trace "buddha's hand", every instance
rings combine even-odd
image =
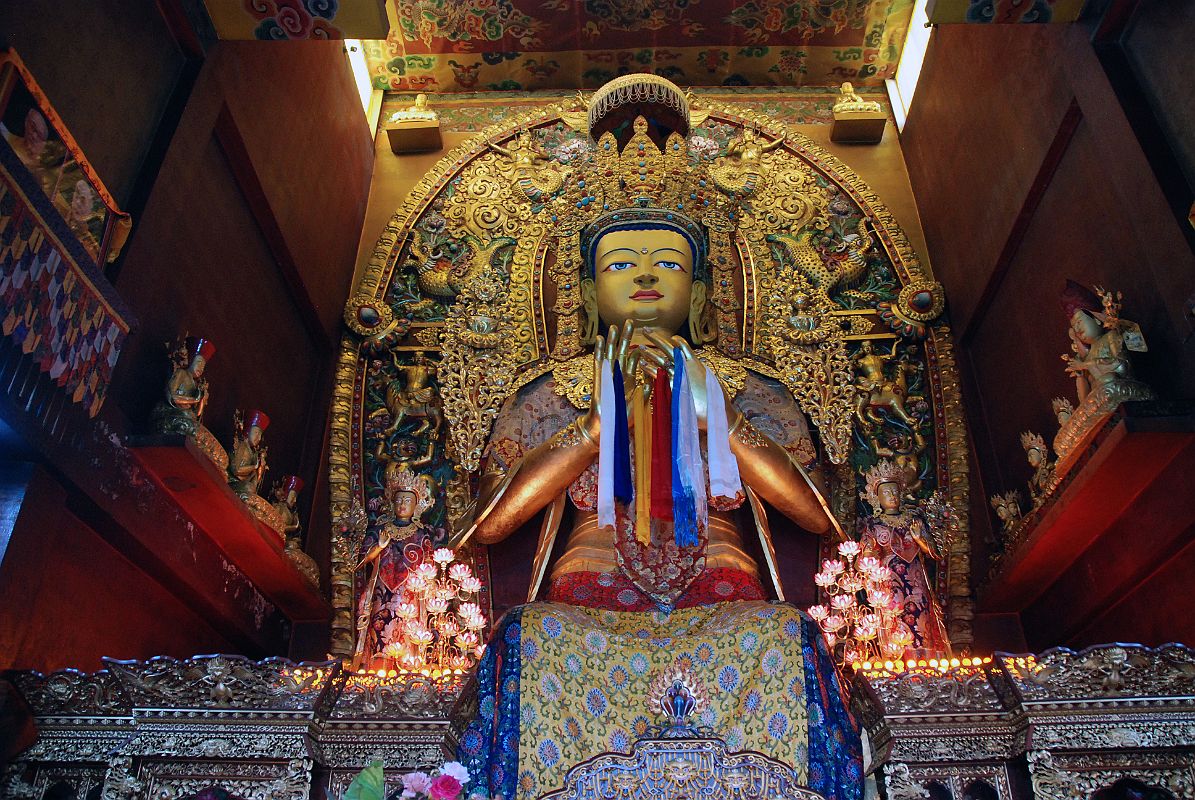
[[[649,332],[648,337],[658,349],[644,350],[644,356],[654,367],[667,369],[671,378],[675,376],[675,358],[674,351],[678,348],[684,361],[685,372],[691,387],[699,430],[706,431],[708,427],[708,394],[706,366],[696,355],[687,341],[678,335],[668,339],[656,332]],[[729,391],[719,381],[727,419],[733,422],[737,415],[737,410],[731,404]]]
[[[598,336],[595,343],[591,403],[589,409],[581,418],[578,423],[583,431],[595,442],[600,441],[600,428],[599,405],[601,401],[601,375],[604,362],[617,363],[622,373],[624,385],[622,389],[626,395],[629,405],[631,393],[637,390],[635,375],[638,369],[641,355],[639,349],[631,350],[630,345],[634,331],[632,321],[628,320],[621,329],[611,326],[606,337]],[[643,385],[638,391],[649,391],[649,386]]]

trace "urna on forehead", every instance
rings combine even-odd
[[[652,231],[665,230],[677,233],[688,242],[693,258],[695,279],[705,279],[706,236],[703,228],[696,222],[682,214],[661,209],[643,208],[629,208],[609,212],[597,218],[582,231],[581,244],[584,255],[587,275],[590,279],[595,276],[597,258],[603,238],[612,233],[620,231]]]

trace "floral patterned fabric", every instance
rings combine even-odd
[[[913,640],[904,657],[923,657],[949,654],[949,646],[942,615],[929,579],[925,563],[926,557],[917,540],[931,541],[931,534],[924,518],[911,512],[893,517],[881,515],[865,518],[861,523],[860,542],[865,553],[878,557],[894,574],[889,586],[899,606],[898,619],[912,632]]]
[[[510,613],[499,627],[479,669],[479,713],[461,739],[460,758],[478,778],[469,788],[490,797],[533,798],[561,786],[566,769],[603,751],[629,752],[631,744],[664,720],[646,701],[653,677],[678,666],[696,676],[709,703],[698,711],[694,722],[725,741],[730,750],[757,750],[794,766],[801,781],[831,800],[857,800],[863,784],[859,735],[847,710],[824,642],[808,618],[791,605],[746,601],[679,609],[668,615],[657,612],[618,612],[551,603],[530,604]]]
[[[547,597],[549,601],[617,611],[650,611],[656,609],[656,604],[642,593],[622,573],[588,572],[573,572],[559,576],[552,581]],[[675,608],[689,608],[721,602],[744,600],[763,600],[767,598],[757,577],[732,568],[713,568],[706,570],[688,587],[675,604]]]

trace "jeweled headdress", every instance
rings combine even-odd
[[[1039,434],[1027,431],[1020,434],[1020,439],[1023,449],[1027,452],[1032,449],[1036,449],[1044,455],[1048,455],[1049,452],[1047,448],[1043,437]]]
[[[417,519],[434,505],[434,500],[431,487],[426,477],[409,470],[401,469],[390,480],[387,488],[392,494],[409,493],[414,495],[416,502],[416,507],[412,517]]]
[[[888,459],[881,459],[877,464],[864,473],[865,489],[859,496],[867,502],[878,512],[881,508],[879,496],[879,486],[888,483],[898,484],[902,493],[908,484],[908,476],[904,468],[900,467],[896,462]]]

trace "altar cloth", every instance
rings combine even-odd
[[[684,669],[696,679],[707,701],[690,722],[724,741],[730,751],[753,750],[794,766],[800,782],[831,800],[858,800],[862,785],[861,747],[857,728],[847,709],[830,656],[815,625],[793,605],[743,600],[663,612],[620,612],[554,603],[534,603],[511,610],[498,626],[478,670],[478,714],[462,736],[459,758],[475,777],[469,791],[507,800],[534,798],[560,787],[568,768],[606,751],[629,753],[633,741],[648,736],[665,718],[648,704],[650,682],[666,670]]]

